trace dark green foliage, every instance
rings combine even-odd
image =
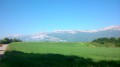
[[[92,41],[93,42],[99,43],[101,44],[109,44],[107,43],[111,44],[110,43],[114,45],[116,47],[120,47],[120,38],[116,38],[112,37],[110,38],[99,38]],[[109,45],[107,45],[107,46],[108,46]]]
[[[14,39],[5,38],[2,40],[0,40],[0,44],[8,44],[12,42],[23,42],[19,39],[14,38]]]
[[[76,56],[69,56],[58,54],[48,54],[32,53],[26,53],[18,51],[10,51],[12,52],[7,52],[5,53],[5,57],[1,60],[1,64],[0,67],[2,67],[1,65],[6,65],[6,67],[119,67],[120,65],[120,61],[104,61],[106,60],[96,62],[89,58],[85,58]]]
[[[12,41],[15,42],[22,42],[22,40],[14,38]]]
[[[7,38],[2,39],[4,40],[0,40],[0,44],[8,44],[12,42],[11,39]]]

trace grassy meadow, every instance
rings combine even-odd
[[[89,42],[14,42],[9,45],[5,54],[5,57],[0,61],[2,61],[1,66],[6,67],[38,67],[38,66],[41,67],[119,67],[120,63],[120,48],[114,47],[107,47],[103,45],[95,43]]]

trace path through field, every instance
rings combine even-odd
[[[1,48],[0,46],[0,60],[1,58],[5,52],[6,48],[7,48],[8,44],[4,44],[4,46],[3,44]]]

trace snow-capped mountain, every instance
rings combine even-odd
[[[101,29],[101,31],[110,30],[119,30],[120,32],[120,26],[111,26]]]
[[[110,26],[102,29],[96,30],[58,30],[51,32],[46,32],[37,34],[29,35],[11,35],[10,38],[18,38],[23,40],[24,41],[47,41],[62,42],[78,42],[91,41],[97,38],[104,37],[120,37],[120,26]]]

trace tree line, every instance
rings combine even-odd
[[[1,40],[0,39],[0,44],[8,44],[12,42],[22,42],[22,40],[14,38],[15,39],[5,38]]]
[[[120,37],[118,38],[110,37],[112,38],[107,38],[103,37],[105,38],[99,38],[92,41],[93,42],[95,42],[101,44],[105,44],[110,43],[117,47],[120,47]]]

